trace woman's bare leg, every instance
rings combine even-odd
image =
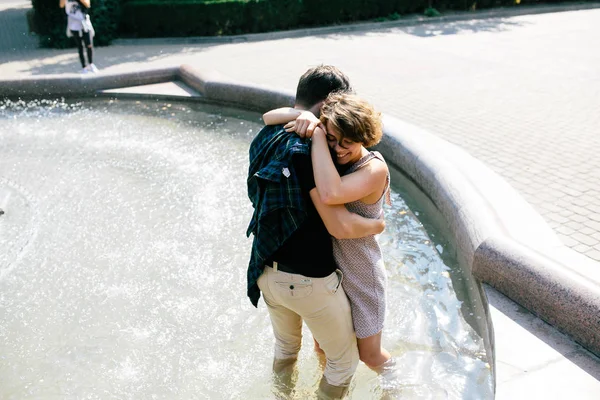
[[[313,337],[314,343],[314,349],[316,353],[320,354],[324,354],[324,352],[320,347],[319,343]]]
[[[326,357],[324,351],[321,349],[319,344],[316,339],[313,338],[314,342],[314,349],[319,361],[319,366],[321,370],[325,370],[324,369],[326,365]]]
[[[382,331],[372,336],[365,338],[357,338],[360,360],[366,364],[370,368],[375,370],[391,358],[391,356],[389,352],[381,347],[381,341]]]

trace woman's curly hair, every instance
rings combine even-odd
[[[379,143],[382,137],[382,128],[381,113],[376,111],[370,103],[353,94],[343,93],[331,93],[322,104],[320,120],[326,127],[328,122],[345,138],[360,143],[365,147],[371,147]]]

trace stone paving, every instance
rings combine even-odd
[[[235,79],[292,90],[298,78],[308,67],[321,63],[336,64],[351,77],[358,92],[385,112],[424,128],[461,147],[484,162],[516,188],[545,219],[566,245],[596,261],[600,260],[600,73],[600,9],[588,4],[585,10],[573,10],[573,5],[553,8],[562,12],[516,16],[511,10],[499,10],[482,20],[475,13],[459,20],[409,24],[405,22],[360,25],[353,29],[307,31],[300,35],[252,35],[240,37],[233,41],[197,39],[121,40],[111,46],[96,49],[95,63],[102,69],[116,71],[187,63],[218,70]],[[0,0],[0,77],[14,77],[41,74],[75,72],[80,68],[75,50],[37,49],[31,46],[35,39],[23,33],[26,28],[25,12],[30,7],[26,0]]]

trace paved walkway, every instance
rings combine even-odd
[[[113,71],[188,63],[217,70],[236,79],[293,90],[299,76],[310,66],[320,63],[336,64],[350,76],[358,92],[385,112],[422,127],[465,149],[505,178],[536,208],[567,246],[600,262],[600,98],[600,8],[512,17],[510,12],[499,10],[489,18],[410,25],[371,24],[355,29],[326,30],[286,38],[279,34],[244,37],[232,42],[199,40],[122,40],[111,46],[96,49],[96,63],[100,68]],[[32,49],[30,36],[23,35],[28,0],[0,0],[0,76],[22,76],[40,74],[74,72],[80,69],[75,50]]]

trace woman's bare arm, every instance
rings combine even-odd
[[[325,131],[319,127],[314,132],[312,140],[311,155],[312,162],[315,178],[315,182],[323,203],[330,205],[337,204],[343,204],[362,199],[367,196],[377,191],[381,191],[385,184],[385,180],[387,176],[387,166],[383,162],[373,161],[356,171],[341,178],[333,162],[327,142]]]
[[[370,219],[351,212],[343,205],[327,205],[322,202],[319,195],[318,190],[315,188],[310,191],[310,196],[317,211],[330,235],[338,239],[351,239],[374,235],[383,232],[385,225],[383,215],[377,219]]]
[[[91,0],[79,0],[85,7],[89,9],[91,6]]]
[[[297,109],[289,107],[285,107],[269,111],[263,115],[263,120],[266,125],[277,125],[286,123],[294,120],[300,115],[301,111]]]
[[[302,111],[296,119],[289,122],[283,128],[288,132],[293,132],[297,133],[300,137],[305,138],[311,138],[313,134],[315,129],[318,127],[325,129],[324,125],[321,122],[311,111]]]
[[[66,0],[59,0],[59,4],[60,8],[64,8],[66,4]]]

